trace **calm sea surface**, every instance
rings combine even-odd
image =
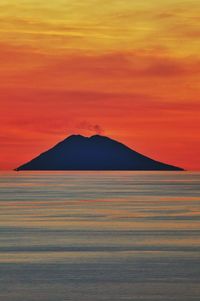
[[[0,177],[0,301],[62,301],[66,300],[79,301],[116,301],[120,300],[143,301],[187,301],[200,300],[200,173],[180,172],[1,172]]]

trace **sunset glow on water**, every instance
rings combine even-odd
[[[200,174],[187,172],[6,172],[2,172],[0,178],[0,280],[0,299],[6,301],[34,301],[89,300],[93,301],[102,300],[110,301],[119,300],[160,300],[193,301],[199,299],[200,263],[200,203],[199,186]]]

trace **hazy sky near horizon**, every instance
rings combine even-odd
[[[1,147],[0,168],[14,168],[63,139],[68,135],[76,133],[87,135],[98,133],[109,136],[122,142],[142,153],[159,160],[189,169],[200,169],[200,161],[199,157],[200,145],[199,139],[200,125],[199,119],[200,99],[199,81],[200,75],[200,2],[192,0],[181,1],[177,0],[143,0],[139,1],[123,0],[108,1],[100,0],[48,0],[0,0],[0,57],[1,61],[0,76],[0,114],[1,122],[0,143]]]

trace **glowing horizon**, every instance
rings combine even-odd
[[[71,134],[78,133],[85,135],[99,133],[124,143],[133,149],[154,159],[191,170],[200,170],[199,153],[200,149],[199,134],[200,130],[199,115],[200,104],[199,75],[200,67],[199,48],[199,21],[200,5],[199,1],[162,0],[144,0],[137,3],[128,0],[100,1],[60,0],[56,1],[50,0],[46,4],[41,0],[1,0],[0,9],[0,47],[1,67],[0,71],[1,111],[1,150],[0,169],[12,169],[29,160]]]

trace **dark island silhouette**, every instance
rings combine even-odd
[[[16,168],[17,171],[26,170],[145,170],[164,170],[173,171],[184,170],[181,168],[163,163],[154,160],[145,156],[114,140],[104,136],[96,135],[90,137],[86,137],[79,135],[72,135],[57,144],[52,148],[30,161]]]

